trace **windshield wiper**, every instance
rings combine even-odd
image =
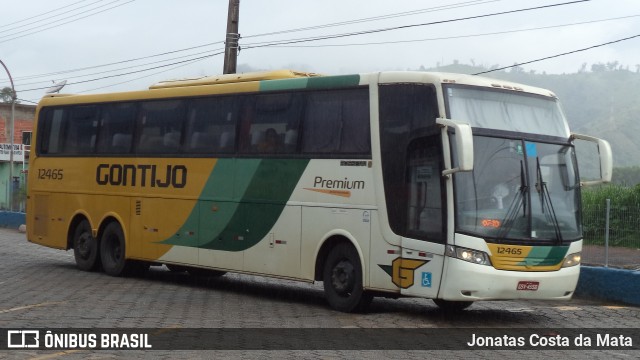
[[[523,212],[523,217],[526,217],[527,205],[527,201],[528,187],[526,184],[525,178],[524,161],[520,160],[521,169],[521,173],[520,176],[521,182],[520,191],[522,192]]]
[[[553,225],[556,236],[556,240],[561,243],[562,241],[562,236],[561,231],[553,205],[549,191],[546,184],[543,179],[540,164],[539,157],[536,157],[536,182],[535,187],[537,192],[539,193],[541,205],[541,212],[545,215],[545,219]],[[550,211],[545,212],[545,203],[549,210]]]
[[[516,221],[521,204],[523,211],[523,217],[526,217],[527,201],[528,187],[526,184],[523,160],[520,161],[521,169],[521,185],[518,190],[518,194],[514,197],[510,204],[497,237],[497,242],[506,238]]]

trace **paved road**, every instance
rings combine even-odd
[[[640,335],[640,308],[577,298],[568,302],[524,301],[478,302],[461,315],[444,315],[431,301],[422,299],[375,299],[368,314],[346,314],[332,311],[324,300],[321,284],[305,284],[259,277],[231,274],[218,278],[194,278],[184,274],[169,272],[165,267],[152,267],[148,274],[137,278],[113,278],[100,273],[83,272],[75,269],[72,253],[41,247],[27,242],[23,234],[0,228],[0,329],[47,328],[253,328],[450,328],[454,327],[475,328],[626,328]],[[355,351],[335,350],[313,351],[150,351],[90,351],[86,350],[42,351],[21,350],[17,351],[0,351],[0,358],[35,359],[134,358],[238,358],[393,358],[469,358],[476,359],[537,358],[544,355],[573,359],[589,357],[608,359],[628,359],[640,357],[640,350],[630,350],[454,351]]]

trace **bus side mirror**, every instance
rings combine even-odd
[[[436,123],[445,127],[452,127],[455,131],[455,142],[458,167],[444,170],[442,174],[444,176],[461,171],[473,171],[474,156],[472,130],[470,124],[459,121],[443,118],[436,119]]]
[[[581,186],[587,186],[610,182],[612,177],[612,151],[609,143],[605,140],[586,135],[571,133],[571,140],[575,139],[582,140],[596,144],[598,149],[600,164],[600,179],[591,181],[581,181]]]

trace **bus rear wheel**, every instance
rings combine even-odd
[[[77,268],[84,271],[92,271],[97,269],[100,263],[98,259],[99,248],[97,239],[93,237],[91,227],[87,219],[83,220],[75,227],[72,239],[73,244],[74,256]]]
[[[323,281],[324,291],[330,306],[339,311],[345,312],[364,311],[371,302],[372,296],[363,290],[363,282],[362,269],[359,257],[357,251],[350,244],[342,243],[335,246],[329,253],[324,264],[323,275]]]
[[[136,265],[134,262],[126,260],[125,255],[125,240],[123,231],[120,225],[116,222],[110,222],[105,228],[102,234],[100,245],[100,255],[103,269],[106,274],[113,276],[126,276],[130,274],[135,270]]]

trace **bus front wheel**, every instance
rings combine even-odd
[[[362,274],[362,269],[359,257],[357,251],[350,244],[342,243],[335,246],[329,253],[324,264],[323,275],[323,281],[324,291],[330,306],[339,311],[346,312],[362,311],[366,310],[373,297],[363,289]]]
[[[131,273],[134,265],[132,261],[127,261],[125,257],[125,241],[124,234],[120,225],[116,222],[110,222],[105,228],[102,235],[100,243],[100,253],[102,265],[105,273],[112,276],[125,276]]]
[[[98,260],[98,240],[92,236],[92,231],[89,222],[85,219],[78,224],[74,230],[72,241],[73,241],[74,258],[75,258],[76,265],[80,270],[87,271],[92,271],[97,269],[100,263]]]

